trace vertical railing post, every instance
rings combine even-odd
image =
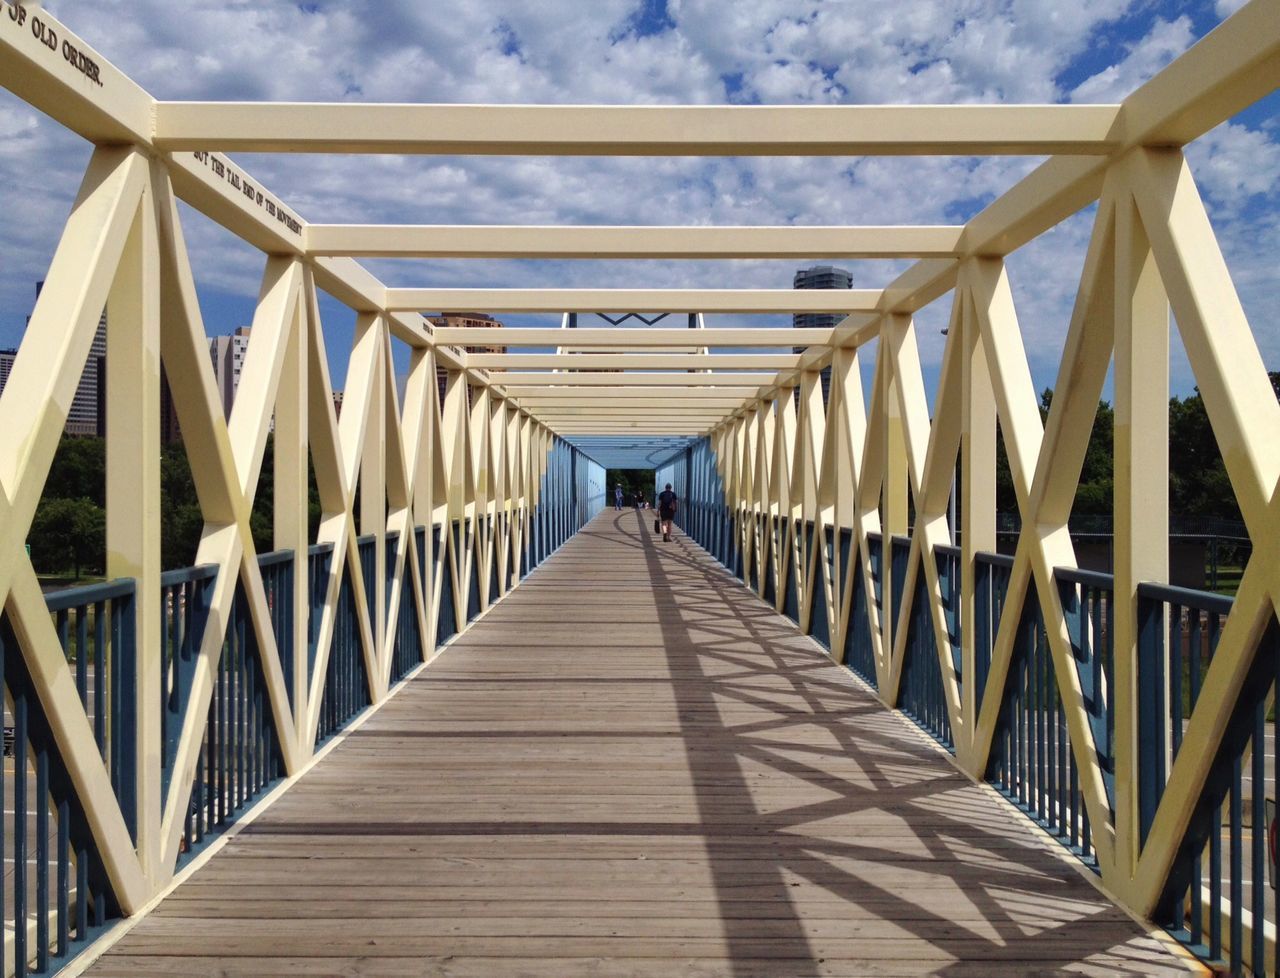
[[[288,668],[282,657],[292,656],[292,701],[299,758],[309,758],[314,746],[306,732],[309,643],[308,616],[309,605],[308,556],[309,542],[308,455],[308,341],[304,304],[310,297],[310,277],[308,272],[306,288],[288,332],[275,406],[273,504],[275,549],[293,551],[293,575],[289,594],[278,594],[276,598],[293,608],[289,626],[291,644],[282,644],[277,635],[282,668]]]
[[[372,688],[376,689],[375,701],[385,693],[383,677],[386,673],[383,661],[386,648],[386,582],[384,573],[385,561],[387,507],[386,486],[386,372],[383,368],[381,349],[386,340],[386,326],[384,318],[376,317],[366,328],[375,331],[378,353],[368,392],[368,413],[363,442],[359,449],[361,458],[359,481],[360,494],[359,533],[363,536],[373,536],[372,559],[373,566],[371,600],[368,611],[374,644],[377,673],[370,677]],[[370,568],[362,567],[362,573],[369,575]]]
[[[1152,739],[1141,740],[1138,725],[1138,585],[1143,582],[1166,582],[1168,573],[1168,459],[1169,303],[1136,208],[1127,195],[1121,195],[1116,210],[1115,363],[1114,368],[1116,404],[1114,441],[1115,575],[1114,701],[1116,772],[1115,850],[1113,889],[1124,891],[1134,874],[1140,849],[1138,789],[1140,767],[1151,760],[1143,755],[1158,748]]]
[[[910,326],[910,317],[892,316],[886,318],[881,330],[879,355],[883,372],[877,394],[882,400],[884,424],[884,478],[881,503],[883,559],[887,568],[892,568],[893,536],[905,536],[909,533],[908,516],[909,479],[905,423],[890,351],[896,346],[893,334]],[[884,574],[881,629],[885,659],[892,672],[891,655],[896,642],[897,612],[903,603],[902,598],[892,587],[893,573]]]
[[[989,652],[997,622],[990,615],[990,576],[988,568],[980,583],[977,553],[996,551],[996,409],[990,374],[978,326],[975,321],[967,293],[958,294],[959,314],[953,321],[962,330],[962,423],[960,465],[961,574],[961,632],[963,688],[962,713],[970,720],[957,747],[958,761],[973,778],[985,774],[973,753],[976,726],[986,673],[977,669],[977,642],[982,641]]]
[[[161,636],[160,455],[160,369],[159,246],[152,192],[148,186],[128,236],[107,304],[106,388],[110,398],[106,421],[107,577],[135,579],[133,644],[112,653],[133,660],[134,688],[135,708],[129,716],[136,732],[135,749],[127,756],[122,751],[121,783],[135,783],[136,841],[142,870],[153,887],[166,876],[160,864],[162,795],[160,766],[162,645]]]

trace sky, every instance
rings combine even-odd
[[[955,0],[624,0],[511,2],[507,0],[311,0],[48,0],[44,7],[160,99],[635,104],[1029,103],[1118,101],[1241,6],[1237,0]],[[234,158],[308,221],[467,224],[920,224],[963,223],[1040,161],[1026,158],[647,159],[241,156]],[[1280,370],[1280,275],[1280,100],[1274,95],[1192,144],[1187,153],[1267,364]],[[5,92],[0,94],[0,347],[16,346],[88,159],[90,146]],[[790,287],[795,262],[401,261],[366,262],[387,284],[399,286]],[[1086,210],[1009,257],[1010,276],[1036,387],[1052,385],[1091,224]],[[189,208],[184,224],[209,333],[225,333],[251,321],[264,257]],[[943,299],[917,317],[927,385],[933,389],[949,307]],[[354,315],[328,300],[322,306],[335,386],[341,387]],[[856,287],[882,288],[906,262],[848,261]],[[1188,393],[1194,382],[1175,337],[1172,380],[1175,392]],[[505,316],[508,325],[548,325],[536,316]]]

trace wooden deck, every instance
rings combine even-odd
[[[1201,972],[1115,910],[1030,824],[963,777],[906,721],[884,710],[851,676],[683,538],[663,545],[637,513],[606,511],[381,709],[98,961],[92,975],[191,975],[706,976],[1092,974],[1148,975]]]

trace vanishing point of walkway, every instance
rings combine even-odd
[[[609,511],[597,518],[144,919],[90,971],[96,975],[663,976],[1173,974],[1201,969],[1145,933],[1101,896],[1029,823],[965,778],[909,722],[884,710],[856,681],[683,537],[668,545],[655,540],[648,514]]]

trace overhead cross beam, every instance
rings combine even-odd
[[[706,289],[543,289],[387,288],[385,306],[391,311],[455,310],[483,310],[487,312],[562,313],[566,312],[657,313],[822,313],[845,314],[876,309],[881,297],[881,290]]]
[[[447,155],[630,156],[781,156],[1109,154],[1118,144],[1113,132],[1119,105],[572,106],[568,105],[461,105],[312,103],[160,102],[156,104],[155,143],[166,150]]]
[[[528,354],[494,354],[474,353],[467,356],[467,366],[474,369],[497,370],[540,369],[575,370],[652,370],[656,369],[739,370],[778,370],[799,368],[801,358],[799,354],[707,354],[689,353],[667,354],[627,353]]]
[[[435,327],[433,334],[437,343],[444,346],[499,345],[507,347],[556,347],[567,343],[575,348],[660,348],[687,347],[691,352],[703,347],[781,347],[785,348],[823,346],[832,343],[833,330],[829,329],[807,328],[737,328],[692,330],[669,328],[621,329],[601,328],[582,328],[570,330],[555,328],[530,328],[506,329],[497,335],[476,335],[479,331],[465,327]]]
[[[316,256],[549,259],[779,259],[956,257],[963,226],[870,227],[836,227],[568,226],[312,225],[305,228],[306,253]]]
[[[776,375],[769,373],[712,372],[704,373],[686,371],[675,373],[647,372],[544,372],[523,371],[519,372],[490,372],[489,379],[492,384],[532,387],[603,387],[607,388],[626,387],[759,387],[773,382]]]

